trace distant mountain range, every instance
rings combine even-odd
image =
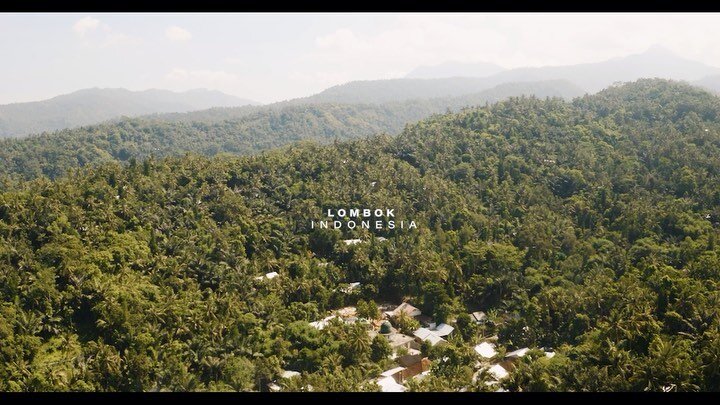
[[[310,104],[382,104],[404,102],[426,102],[429,110],[436,111],[440,108],[456,109],[461,105],[471,105],[518,95],[555,96],[566,98],[596,92],[618,82],[630,82],[642,78],[660,78],[684,81],[720,94],[720,68],[677,56],[668,50],[657,46],[642,53],[616,58],[601,62],[562,66],[531,67],[507,69],[492,63],[462,63],[450,62],[434,66],[420,66],[401,79],[355,81],[331,87],[315,95],[267,105],[272,108]],[[225,94],[219,91],[196,90],[179,93],[163,90],[151,90],[136,92],[123,89],[95,89],[80,91],[37,102],[0,105],[0,137],[11,137],[88,125],[128,117],[156,115],[152,120],[185,121],[195,119],[204,122],[243,117],[260,109],[258,103]],[[184,115],[192,110],[197,114]],[[240,109],[233,107],[246,106]]]
[[[439,78],[458,77],[486,77],[507,70],[497,64],[485,62],[473,63],[447,62],[441,64],[430,66],[420,66],[413,70],[404,77],[425,79]]]
[[[618,82],[628,82],[643,78],[662,78],[687,81],[714,91],[720,90],[720,68],[709,66],[705,64],[680,57],[661,47],[652,47],[646,52],[608,60],[603,62],[561,66],[532,67],[503,70],[487,75],[501,67],[491,64],[446,64],[433,67],[420,67],[401,79],[358,81],[332,87],[313,96],[301,99],[306,102],[381,103],[421,98],[455,97],[478,92],[506,83],[535,82],[554,80],[563,80],[574,84],[585,92],[594,93]]]
[[[482,106],[512,97],[533,95],[539,98],[558,97],[569,99],[582,95],[583,91],[565,80],[503,84],[480,92],[456,97],[421,99],[381,104],[299,103],[286,102],[267,105],[212,109],[182,113],[159,114],[134,118],[111,120],[98,124],[16,139],[0,140],[0,190],[5,176],[27,179],[43,176],[53,178],[63,175],[70,169],[112,161],[125,162],[131,158],[144,159],[151,155],[156,157],[179,155],[189,152],[206,155],[223,153],[238,154],[251,154],[303,140],[313,140],[323,143],[364,137],[382,133],[394,135],[402,131],[406,125],[431,116],[474,106]]]
[[[654,47],[643,53],[616,58],[601,62],[564,66],[556,66],[513,69],[499,73],[488,78],[492,82],[497,84],[512,81],[528,81],[562,79],[571,81],[591,93],[595,93],[617,82],[628,82],[643,78],[663,78],[693,82],[705,77],[720,74],[720,68],[709,66],[703,63],[679,57],[665,48]]]
[[[157,113],[184,112],[207,109],[213,107],[239,106],[258,103],[226,94],[219,91],[200,89],[183,92],[174,92],[166,90],[158,90],[132,91],[123,89],[91,88],[41,101],[0,105],[0,137],[15,137],[36,133],[92,124],[123,116],[131,117]]]

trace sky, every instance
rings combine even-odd
[[[40,100],[90,87],[126,88],[132,90],[157,88],[181,91],[196,88],[208,88],[266,103],[310,95],[329,87],[351,81],[402,77],[418,66],[454,62],[492,62],[507,68],[595,62],[644,51],[654,45],[661,45],[681,56],[720,67],[720,14],[629,13],[625,14],[527,13],[299,13],[102,13],[80,14],[0,13],[0,104]]]

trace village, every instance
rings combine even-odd
[[[406,384],[414,379],[422,380],[432,372],[432,363],[421,349],[424,344],[431,347],[446,345],[456,329],[454,319],[438,324],[409,302],[396,303],[385,303],[377,305],[379,319],[367,319],[358,317],[358,307],[348,306],[331,311],[326,317],[308,323],[314,328],[322,330],[333,322],[341,322],[347,324],[362,323],[367,326],[367,333],[371,339],[378,335],[385,336],[393,352],[390,356],[395,366],[384,371],[373,380],[380,388],[381,392],[407,392]],[[473,347],[477,360],[475,364],[474,383],[483,372],[491,378],[484,383],[494,392],[506,392],[499,384],[512,373],[518,360],[526,355],[531,349],[527,347],[517,348],[511,351],[498,345],[496,336],[482,337],[480,342]],[[275,392],[282,391],[282,380],[300,376],[299,372],[285,369],[279,379],[270,383],[268,389]],[[480,326],[488,322],[488,316],[481,310],[468,314],[472,322]],[[419,326],[409,333],[403,333],[402,329],[408,324],[408,320],[413,320]],[[346,293],[351,293],[360,287],[360,282],[352,282],[342,290]],[[270,273],[257,279],[271,279],[277,277],[278,273]],[[554,351],[541,348],[549,359],[555,356]]]

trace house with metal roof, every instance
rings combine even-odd
[[[419,328],[412,334],[421,341],[427,341],[433,346],[440,344],[446,344],[447,342],[446,340],[439,336],[434,333],[430,329],[426,328]]]
[[[481,357],[488,359],[495,357],[498,353],[494,344],[487,342],[482,342],[474,347],[475,352]]]

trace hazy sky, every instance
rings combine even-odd
[[[215,89],[265,103],[312,94],[331,86],[353,80],[401,77],[419,65],[432,65],[448,61],[471,62],[489,61],[508,67],[566,64],[597,61],[643,51],[655,44],[661,44],[682,56],[720,67],[720,14],[512,14],[342,13],[274,14],[202,14],[106,13],[64,14],[0,14],[0,104],[42,99],[88,87],[122,87],[134,90],[157,88],[182,90],[201,87]]]

